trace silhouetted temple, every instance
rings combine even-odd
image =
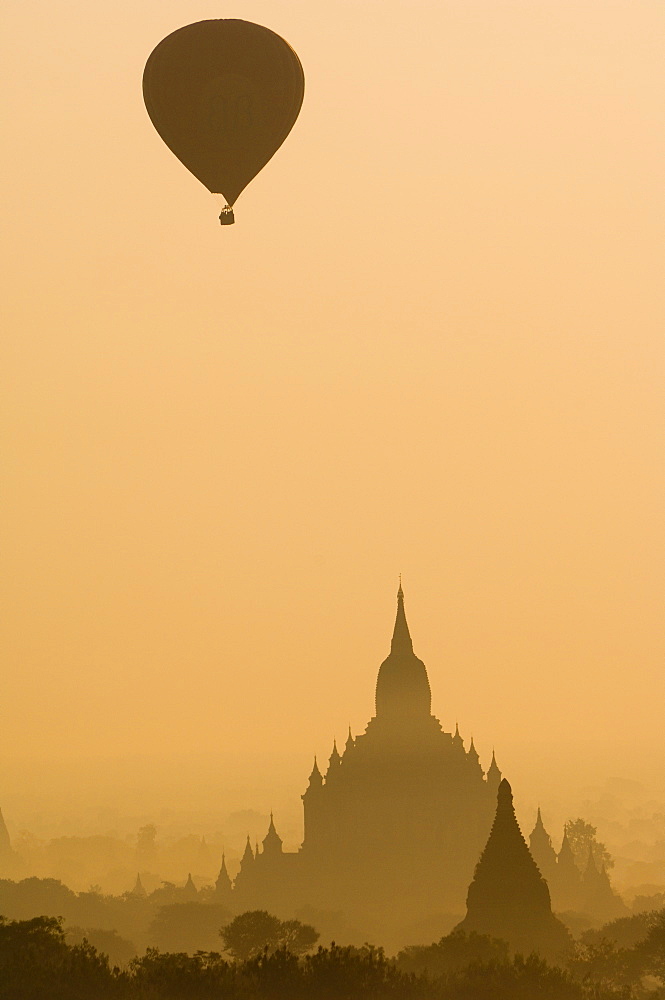
[[[514,812],[512,790],[505,778],[499,786],[495,819],[487,843],[476,868],[467,896],[467,914],[459,928],[507,940],[514,950],[527,954],[533,951],[550,958],[562,957],[571,942],[568,931],[552,912],[548,886],[533,858],[522,835]]]
[[[146,898],[147,894],[140,877],[140,873],[138,873],[135,884],[130,894],[136,897],[142,898]]]
[[[604,865],[598,870],[591,849],[583,872],[578,869],[565,829],[561,849],[558,856],[544,827],[539,809],[535,826],[530,836],[530,852],[540,871],[547,881],[553,906],[557,912],[573,911],[606,921],[627,915],[628,909],[618,895],[613,891]]]
[[[303,906],[348,914],[371,929],[374,913],[384,927],[388,911],[402,925],[432,912],[461,912],[466,889],[490,828],[501,774],[494,758],[485,776],[472,741],[467,752],[458,728],[454,734],[446,732],[431,711],[431,692],[425,664],[415,655],[405,613],[401,585],[390,652],[380,667],[376,685],[376,710],[363,733],[354,739],[350,732],[341,753],[335,742],[324,774],[315,760],[304,796],[304,839],[299,853],[285,853],[272,818],[261,850],[252,851],[249,837],[233,891],[237,908],[261,908],[284,914]]]
[[[536,823],[529,839],[529,849],[532,857],[536,863],[542,876],[546,879],[551,890],[551,882],[556,877],[557,861],[557,855],[552,845],[551,839],[543,824],[540,807],[538,809]]]

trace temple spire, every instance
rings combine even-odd
[[[496,762],[495,753],[493,748],[491,763],[486,776],[487,786],[493,790],[496,795],[502,778],[502,774]]]
[[[273,813],[271,810],[269,828],[266,836],[263,841],[263,854],[267,854],[268,856],[282,853],[282,841],[277,832],[274,823]]]
[[[304,794],[305,796],[309,793],[311,793],[313,789],[321,789],[323,782],[323,778],[320,769],[319,769],[316,756],[315,756],[312,770],[309,779],[308,787]]]
[[[557,873],[557,855],[552,845],[550,837],[543,824],[540,807],[538,807],[535,825],[529,837],[529,850],[540,871],[541,875],[547,880],[550,887],[554,884]]]
[[[232,891],[232,883],[227,868],[225,858],[225,852],[223,851],[220,871],[216,880],[215,887],[218,895],[229,895]]]
[[[249,867],[251,867],[255,859],[254,853],[252,849],[250,837],[248,833],[245,848],[241,859],[240,866],[242,872],[246,871]]]
[[[467,765],[471,769],[472,773],[479,773],[483,778],[484,776],[481,765],[480,766],[479,754],[475,746],[473,735],[472,734],[470,741],[469,749],[466,754]]]
[[[337,776],[341,762],[341,757],[338,751],[336,743],[336,739],[333,740],[333,748],[329,760],[329,765],[326,774],[326,785]]]
[[[397,598],[397,611],[392,640],[391,641],[391,652],[398,652],[407,651],[413,653],[413,645],[406,618],[404,604],[404,594],[401,583],[401,575]]]

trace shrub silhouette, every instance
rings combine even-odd
[[[120,981],[110,970],[107,956],[98,954],[87,942],[71,946],[66,944],[61,918],[39,917],[24,921],[7,921],[0,916],[0,999],[5,1000],[85,1000],[92,997],[96,1000],[119,996],[118,989]]]
[[[458,928],[437,942],[427,946],[410,946],[402,950],[397,957],[397,965],[400,970],[407,973],[427,973],[431,976],[438,976],[458,971],[474,963],[507,962],[509,954],[508,942],[475,932],[467,933]]]

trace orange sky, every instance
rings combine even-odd
[[[400,570],[416,652],[429,666],[435,712],[445,726],[473,734],[485,763],[493,745],[518,794],[561,794],[560,779],[661,769],[664,680],[663,577],[664,507],[663,74],[665,7],[659,2],[466,2],[259,0],[226,5],[169,0],[99,4],[8,0],[2,47],[10,116],[3,170],[2,503],[2,651],[5,673],[0,731],[0,805],[20,818],[64,789],[63,767],[76,761],[77,785],[96,781],[96,797],[123,803],[122,781],[100,780],[97,759],[206,757],[220,766],[210,797],[264,808],[270,780],[294,807],[314,752],[327,756],[332,736],[363,727],[372,713],[375,673],[388,648]],[[230,15],[267,24],[294,45],[306,69],[306,100],[294,132],[236,205],[236,227],[220,230],[214,200],[162,145],[143,108],[140,79],[146,57],[161,37],[190,20]],[[200,780],[184,762],[177,773],[148,768],[132,795],[174,800]]]

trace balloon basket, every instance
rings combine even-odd
[[[219,219],[220,223],[222,226],[234,224],[235,221],[234,214],[232,207],[227,204],[223,208],[220,214]]]

